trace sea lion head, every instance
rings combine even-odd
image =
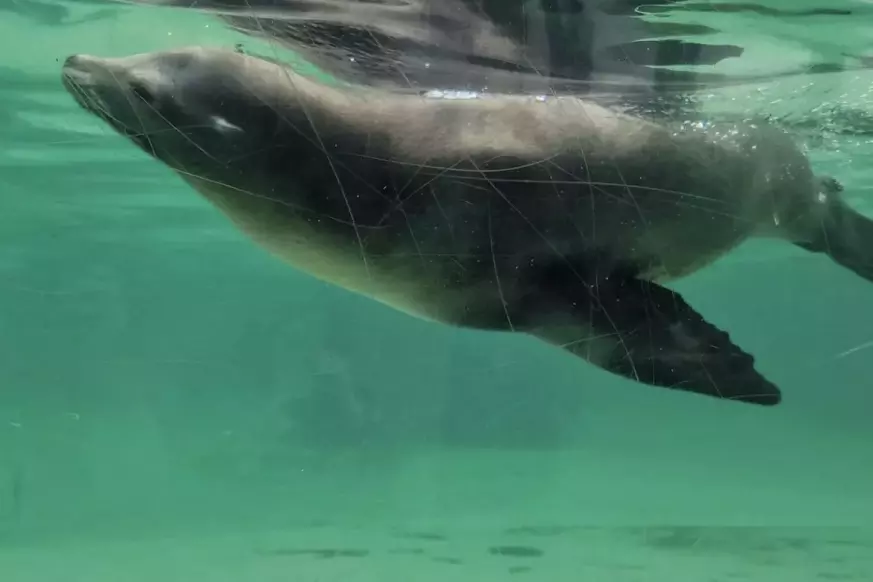
[[[258,190],[264,190],[264,181],[286,175],[288,161],[294,154],[287,147],[300,144],[300,133],[294,134],[293,128],[305,126],[307,119],[301,112],[294,86],[295,81],[285,67],[228,50],[194,47],[115,58],[101,58],[85,55],[70,56],[64,63],[62,77],[64,85],[77,102],[148,153],[187,178],[206,179],[236,188],[253,189],[252,181],[258,181]]]

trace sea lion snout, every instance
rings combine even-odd
[[[65,83],[73,83],[82,88],[95,88],[113,85],[118,89],[124,86],[126,81],[130,76],[130,72],[124,65],[121,59],[102,58],[85,54],[75,54],[66,58],[62,70],[62,78]]]
[[[71,55],[66,58],[62,70],[65,75],[79,71],[86,68],[88,63],[92,59],[88,55],[80,54],[74,54],[76,55]]]
[[[62,82],[65,88],[82,108],[100,118],[117,131],[153,155],[157,155],[155,135],[190,121],[179,115],[176,95],[185,85],[186,70],[199,55],[170,53],[158,60],[150,53],[119,58],[104,58],[83,54],[70,55],[65,61],[62,70]]]
[[[64,63],[62,71],[62,81],[66,89],[83,108],[97,115],[123,133],[142,131],[143,114],[141,105],[149,105],[155,100],[155,91],[147,79],[140,78],[134,70],[127,68],[115,59],[106,59],[83,54],[68,56]]]
[[[295,108],[286,106],[284,113],[277,112],[278,97],[287,95],[283,85],[278,85],[274,96],[257,87],[270,84],[285,71],[267,63],[253,60],[233,52],[202,48],[191,48],[113,58],[103,58],[80,54],[69,56],[62,67],[63,85],[82,108],[98,117],[149,155],[186,175],[192,173],[248,190],[253,186],[246,181],[253,176],[272,176],[271,168],[276,155],[301,142],[298,135],[288,123],[286,117],[294,118]],[[289,183],[284,174],[273,187]]]
[[[87,71],[94,62],[100,60],[96,57],[85,54],[75,54],[67,57],[63,65],[63,73],[65,74],[75,73],[81,71]]]
[[[97,65],[100,59],[88,55],[80,54],[68,56],[62,67],[62,80],[67,87],[73,85],[81,89],[89,89],[99,82],[103,68]]]

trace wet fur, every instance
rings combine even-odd
[[[777,404],[781,392],[754,369],[754,359],[662,283],[694,273],[754,235],[781,238],[824,253],[821,230],[839,210],[857,218],[839,199],[836,186],[814,176],[807,160],[786,135],[769,128],[742,126],[672,128],[614,112],[574,97],[535,98],[500,94],[472,100],[434,99],[361,87],[336,87],[314,81],[278,65],[229,51],[194,48],[111,60],[74,56],[65,66],[65,84],[79,102],[175,170],[254,240],[297,268],[416,316],[461,327],[530,333],[614,373],[643,383],[761,404]]]

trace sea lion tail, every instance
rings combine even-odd
[[[808,251],[827,255],[835,262],[868,281],[873,282],[873,220],[850,207],[841,197],[842,186],[835,180],[823,177],[823,193],[825,208],[810,237],[794,244]]]

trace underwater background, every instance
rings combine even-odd
[[[785,401],[775,409],[740,406],[624,382],[527,337],[457,330],[420,321],[292,270],[258,248],[174,175],[79,109],[60,86],[60,63],[72,52],[115,56],[192,44],[235,45],[295,63],[317,75],[328,75],[295,54],[227,27],[210,13],[92,1],[0,1],[0,581],[378,581],[492,580],[654,582],[873,580],[873,287],[826,260],[774,242],[754,242],[675,287],[757,358],[760,370],[784,388]],[[706,92],[700,110],[717,115],[767,114],[776,118],[806,145],[817,171],[837,176],[854,207],[873,214],[873,71],[858,69],[781,78]],[[873,60],[873,5],[866,2],[822,2],[832,12],[801,19],[758,11],[717,10],[719,2],[697,2],[714,9],[655,14],[652,18],[708,24],[708,41],[742,45],[744,54],[712,68],[763,74],[843,54]],[[812,2],[767,3],[799,11]]]

